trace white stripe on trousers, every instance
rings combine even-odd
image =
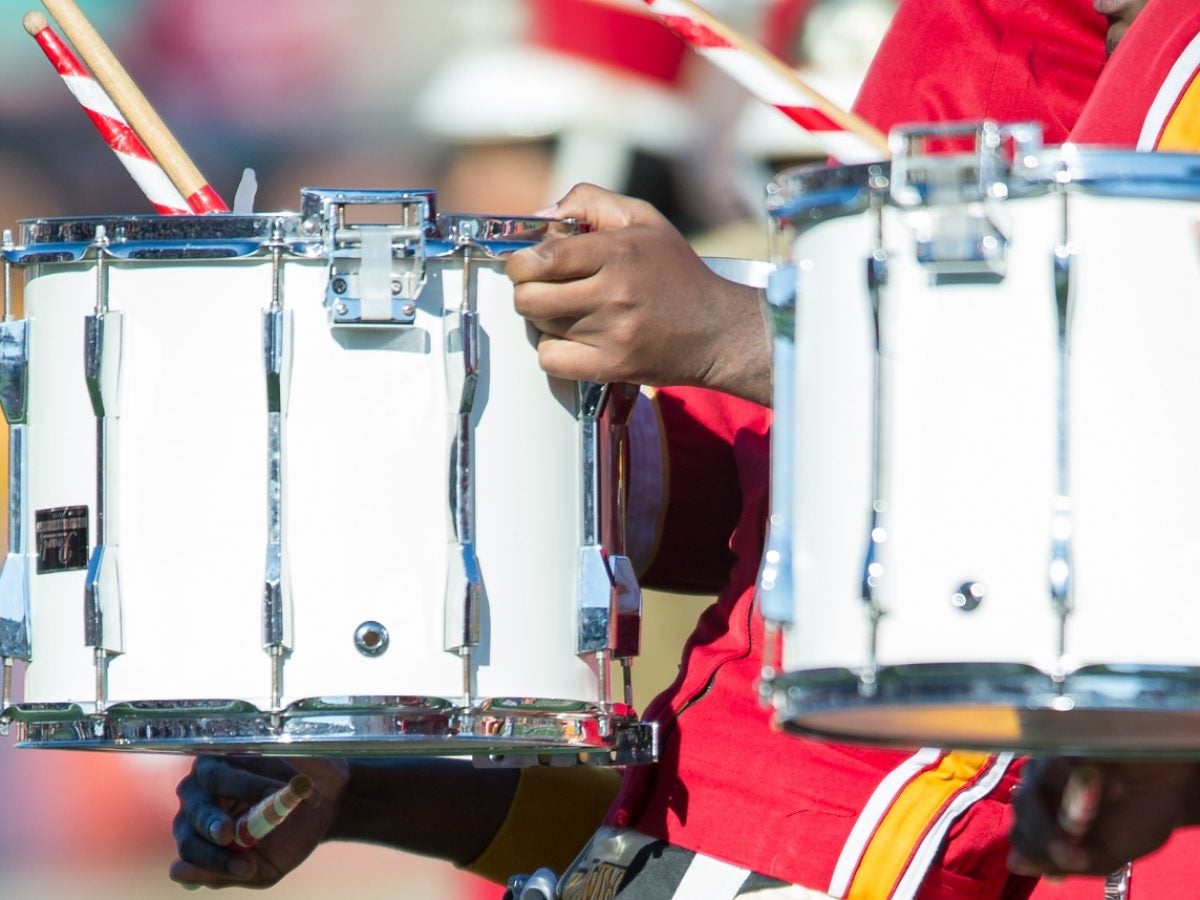
[[[701,854],[696,854],[672,896],[672,900],[734,900],[750,875],[751,871]],[[790,885],[756,891],[745,895],[749,900],[834,900],[826,894],[794,885]]]

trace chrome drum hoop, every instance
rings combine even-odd
[[[275,715],[238,700],[150,701],[114,704],[98,715],[89,713],[76,704],[18,704],[5,712],[15,726],[18,748],[178,753],[251,753],[265,755],[328,755],[389,756],[472,755],[481,766],[573,765],[627,765],[653,762],[657,755],[657,728],[632,716],[584,702],[518,698],[492,698],[473,708],[463,708],[438,697],[326,697],[301,700]]]

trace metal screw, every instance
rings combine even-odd
[[[345,303],[337,302],[334,307],[335,313],[340,316],[343,316],[347,314],[349,310],[349,308]]]
[[[406,302],[401,307],[401,314],[409,318],[415,314],[416,308],[415,303],[411,302]]]
[[[951,595],[950,602],[957,608],[965,612],[971,612],[978,608],[986,596],[987,591],[986,586],[979,582],[969,581],[960,585],[955,593]]]
[[[346,279],[342,277],[336,277],[331,280],[331,288],[335,293],[340,295],[346,293],[348,286]]]
[[[402,286],[400,280],[393,280],[391,283],[391,291],[394,296],[399,296],[402,291]]]

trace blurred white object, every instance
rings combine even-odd
[[[697,119],[684,94],[681,81],[688,50],[646,12],[640,0],[526,0],[526,34],[519,40],[472,43],[448,58],[432,75],[414,104],[414,122],[428,137],[450,144],[493,143],[554,138],[558,141],[548,199],[555,199],[580,180],[619,190],[624,184],[635,149],[666,157],[687,153],[697,138]],[[513,3],[498,0],[511,16]]]
[[[232,211],[237,214],[252,214],[258,186],[254,168],[246,167],[243,171],[241,179],[235,193]]]

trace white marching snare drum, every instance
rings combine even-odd
[[[1200,564],[1200,358],[1195,347],[1200,328],[1200,156],[1042,147],[1035,127],[979,125],[976,153],[928,155],[924,140],[956,135],[955,128],[898,131],[891,164],[793,170],[776,179],[768,205],[789,246],[787,271],[769,290],[777,359],[772,521],[760,582],[764,614],[782,628],[782,664],[768,672],[778,718],[787,728],[850,740],[1104,755],[1193,751],[1200,747],[1200,609],[1189,589]]]
[[[578,226],[549,220],[435,216],[431,192],[304,191],[302,213],[29,221],[5,265],[24,274],[24,317],[0,325],[0,388],[10,426],[10,551],[0,581],[0,656],[26,661],[21,703],[6,689],[4,703],[24,745],[136,750],[507,755],[638,761],[650,758],[654,736],[612,692],[612,664],[635,653],[640,595],[616,536],[617,456],[635,389],[552,380],[537,367],[536,334],[514,310],[502,255]],[[348,224],[347,212],[382,203],[398,211],[398,224]]]

